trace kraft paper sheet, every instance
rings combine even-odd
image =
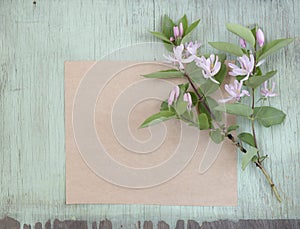
[[[224,206],[237,206],[237,160],[236,149],[228,140],[218,146],[210,140],[207,131],[198,131],[195,127],[190,127],[178,120],[173,119],[149,128],[141,129],[137,127],[149,116],[159,111],[161,100],[168,98],[169,92],[178,80],[145,79],[142,75],[170,68],[160,63],[147,63],[112,61],[95,62],[78,61],[74,62],[65,62],[65,119],[66,141],[66,204],[73,204],[91,203],[96,204],[150,204],[173,205]],[[235,118],[228,116],[227,123],[235,123]]]

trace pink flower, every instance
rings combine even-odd
[[[221,100],[218,101],[224,103],[225,103],[232,100],[237,101],[235,102],[240,101],[241,98],[246,95],[246,96],[250,96],[250,93],[246,90],[242,90],[243,83],[242,80],[239,84],[238,80],[234,80],[234,83],[232,84],[225,84],[225,89],[230,96],[228,98]]]
[[[180,90],[178,86],[176,86],[171,90],[168,100],[168,105],[170,106],[178,99],[180,92]]]
[[[264,44],[264,39],[265,41],[264,34],[261,29],[258,29],[256,33],[256,39],[259,46],[262,47]]]
[[[196,57],[194,56],[190,56],[187,58],[186,59],[183,55],[184,48],[183,44],[180,45],[173,48],[173,54],[169,55],[170,56],[165,56],[165,57],[167,60],[175,65],[178,65],[179,67],[179,69],[184,69],[184,65],[183,64],[189,63],[193,62]]]
[[[229,75],[234,76],[247,76],[241,81],[246,81],[252,73],[254,68],[255,63],[253,54],[250,54],[250,58],[246,55],[241,56],[243,57],[238,57],[238,61],[239,61],[241,67],[238,67],[237,65],[230,63],[227,65],[232,69],[229,73]]]
[[[196,41],[193,44],[192,40],[191,42],[185,44],[185,48],[187,52],[186,51],[187,56],[191,56],[189,55],[195,56],[197,55],[197,51],[201,45],[201,44]]]
[[[272,88],[268,88],[268,83],[266,80],[263,84],[263,88],[260,91],[261,95],[265,97],[263,98],[274,97],[278,95],[279,94],[274,93],[274,91],[276,83],[274,82],[272,82]]]
[[[177,39],[175,38],[179,37],[179,30],[178,26],[174,26],[173,29],[174,38]]]
[[[182,37],[184,32],[183,27],[183,25],[180,21],[179,28],[179,36]]]
[[[242,48],[246,48],[246,41],[244,39],[240,38],[240,45]]]
[[[196,58],[195,61],[197,66],[203,69],[202,71],[204,78],[208,79],[208,78],[215,83],[219,84],[219,82],[213,78],[219,71],[221,67],[221,62],[218,61],[218,56],[216,56],[213,54],[211,54],[209,58],[206,59],[203,55],[201,58]]]
[[[184,32],[182,23],[180,21],[179,28],[178,26],[174,26],[173,29],[173,33],[174,37],[170,37],[170,41],[172,42],[176,40],[178,38],[182,38],[183,36],[183,34]]]
[[[183,97],[183,100],[188,103],[187,106],[187,110],[189,110],[190,111],[192,107],[192,99],[190,93],[185,93]]]

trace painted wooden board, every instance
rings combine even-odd
[[[186,220],[190,219],[199,222],[226,219],[235,221],[239,219],[300,219],[299,175],[300,171],[299,116],[300,112],[298,94],[300,87],[299,73],[300,43],[300,0],[250,0],[180,1],[116,0],[55,0],[49,1],[33,0],[0,0],[0,137],[0,218],[8,215],[19,220],[21,225],[45,222],[50,218],[87,220],[88,224],[106,218],[110,219],[114,228],[123,227],[131,228],[139,221],[151,220],[155,226],[161,219],[170,225],[175,226],[178,219]],[[100,60],[114,50],[142,42],[158,41],[146,31],[160,29],[161,15],[166,13],[175,19],[186,13],[191,21],[202,17],[201,25],[195,34],[198,40],[204,44],[203,52],[213,51],[206,45],[208,41],[239,41],[225,30],[225,22],[248,24],[259,22],[269,39],[285,37],[296,37],[296,41],[287,48],[269,59],[268,69],[278,68],[278,73],[275,79],[278,84],[280,97],[273,100],[271,104],[289,113],[284,125],[266,129],[258,129],[260,147],[272,157],[266,164],[283,197],[283,204],[277,202],[259,171],[252,167],[243,172],[239,171],[239,194],[238,207],[206,207],[135,205],[65,205],[64,81],[64,60]],[[142,59],[144,54],[138,56],[128,53],[128,59]],[[240,124],[247,129],[248,125],[240,120]]]
[[[300,220],[240,220],[236,222],[231,221],[227,220],[221,220],[210,222],[204,222],[201,224],[194,220],[189,220],[185,222],[184,220],[177,220],[175,227],[171,226],[164,221],[160,221],[154,226],[152,221],[143,221],[145,222],[138,221],[133,225],[129,228],[144,229],[151,229],[155,228],[162,229],[171,229],[169,228],[182,229],[186,228],[189,229],[216,229],[221,228],[232,229],[241,228],[245,229],[258,228],[279,228],[277,229],[286,228],[291,228],[296,229],[300,227]],[[49,219],[44,226],[47,229],[91,229],[112,229],[113,227],[111,221],[106,219],[99,222],[94,221],[89,228],[87,220],[68,220],[62,221],[55,219],[52,223]],[[42,229],[43,227],[42,223],[38,222],[32,225],[28,224],[23,224],[23,228],[18,221],[10,217],[6,217],[0,220],[0,229],[32,229],[30,228],[38,229]],[[121,229],[124,226],[121,224]]]

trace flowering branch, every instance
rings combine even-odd
[[[164,15],[163,22],[163,32],[150,32],[163,41],[167,49],[172,53],[165,57],[169,63],[173,64],[177,68],[144,75],[148,78],[173,78],[178,77],[187,79],[188,83],[177,85],[170,93],[168,100],[162,103],[160,112],[151,116],[144,121],[141,127],[147,127],[154,124],[174,118],[179,119],[202,130],[210,129],[210,136],[213,141],[217,143],[221,142],[226,138],[232,142],[243,154],[242,163],[243,171],[251,161],[261,170],[279,202],[281,202],[281,198],[270,176],[261,163],[269,156],[265,155],[262,156],[259,150],[255,128],[255,124],[257,123],[265,127],[281,124],[284,120],[286,115],[282,111],[270,106],[255,106],[255,89],[262,86],[260,92],[262,101],[279,95],[274,92],[275,88],[275,82],[272,83],[272,87],[268,89],[268,80],[276,74],[276,71],[271,71],[263,74],[261,70],[261,66],[269,55],[291,43],[294,39],[280,39],[272,41],[266,44],[263,31],[259,28],[255,27],[251,29],[235,24],[226,24],[227,29],[240,37],[240,47],[234,44],[225,42],[209,42],[211,46],[217,49],[237,56],[238,64],[230,63],[228,65],[231,69],[228,75],[236,78],[232,84],[225,84],[225,89],[229,96],[224,99],[216,101],[210,96],[221,86],[227,72],[226,67],[224,63],[225,59],[223,55],[199,55],[200,43],[190,41],[190,35],[201,20],[198,20],[189,25],[185,14],[176,24],[168,17]],[[222,112],[224,112],[245,118],[251,120],[251,133],[245,132],[240,132],[236,139],[231,132],[238,129],[240,126],[234,125],[227,127],[222,122]],[[242,103],[242,99],[246,96],[251,97],[251,106]],[[193,111],[196,107],[196,120]],[[246,144],[245,148],[242,143]],[[234,103],[227,103],[230,101]]]

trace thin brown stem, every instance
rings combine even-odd
[[[254,140],[254,144],[257,149],[258,149],[257,139],[256,138],[255,125],[255,121],[253,117],[251,117],[251,121],[252,133]],[[255,103],[255,90],[252,88],[252,114],[254,113]],[[258,157],[258,161],[260,160],[260,156],[259,151],[257,153]]]
[[[282,200],[275,185],[270,176],[266,170],[263,166],[260,161],[255,161],[257,162],[254,162],[257,167],[261,170],[269,184],[276,197],[279,202],[282,202]],[[233,142],[236,147],[240,149],[241,152],[246,153],[247,153],[247,150],[237,141],[235,139],[231,134],[226,134],[227,138]]]
[[[184,74],[184,75],[188,80],[194,91],[198,98],[200,103],[203,104],[203,105],[214,121],[215,117],[215,116],[205,101],[203,96],[201,95],[197,89],[197,88],[192,81],[192,80],[189,76],[188,74]]]
[[[279,202],[282,202],[282,200],[279,193],[278,192],[278,191],[270,176],[266,170],[260,162],[258,161],[259,162],[255,162],[256,166],[261,170],[269,184],[276,197]]]
[[[228,134],[225,136],[235,144],[233,145],[235,145],[239,148],[241,152],[245,153],[248,151],[237,141],[236,141],[232,134]]]

